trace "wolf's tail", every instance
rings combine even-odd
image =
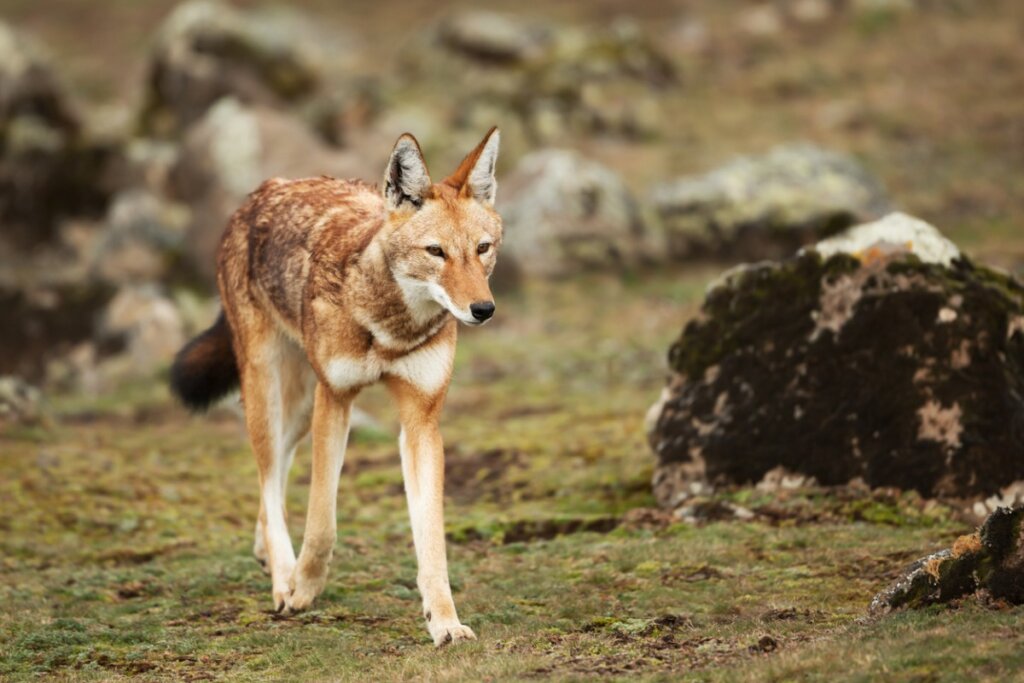
[[[191,411],[203,412],[211,405],[238,387],[239,383],[239,373],[232,343],[230,326],[222,311],[213,325],[185,345],[176,355],[170,371],[170,383],[172,391]]]

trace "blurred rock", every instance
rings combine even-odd
[[[678,75],[674,64],[639,26],[629,21],[620,20],[612,23],[608,30],[590,32],[584,35],[567,32],[554,51],[527,71],[524,87],[516,94],[515,109],[525,113],[528,126],[539,141],[552,142],[560,137],[559,131],[551,138],[537,120],[538,113],[548,112],[560,118],[570,130],[635,138],[655,137],[661,130],[661,103],[657,92],[676,86]]]
[[[593,133],[635,138],[658,135],[662,120],[657,92],[677,85],[676,66],[638,25],[628,20],[615,20],[606,28],[595,30],[571,29],[474,10],[453,15],[413,42],[403,55],[403,72],[417,88],[436,83],[455,113],[483,102],[501,107],[508,117],[520,118],[533,141],[544,143],[563,139],[566,132]],[[451,73],[459,73],[459,79],[451,79]]]
[[[555,37],[552,27],[546,24],[484,10],[465,10],[449,17],[439,25],[439,40],[447,47],[478,61],[505,63],[522,63],[541,56],[551,48]]]
[[[37,388],[14,376],[0,376],[0,427],[11,424],[35,424],[41,421],[44,416],[42,408],[42,394]]]
[[[777,467],[831,487],[859,478],[870,487],[893,486],[929,497],[964,498],[992,495],[1024,477],[1024,319],[1024,285],[1007,275],[971,263],[931,226],[898,213],[780,262],[768,262],[735,268],[710,287],[700,315],[689,323],[668,354],[673,376],[648,416],[648,439],[659,459],[654,488],[660,504],[671,507],[690,481],[752,484]]]
[[[19,35],[8,25],[0,21],[0,241],[20,248],[48,242],[54,238],[59,217],[82,213],[96,214],[104,206],[109,190],[105,182],[106,170],[114,151],[108,143],[88,141],[82,131],[79,116],[48,60],[43,57],[40,49]]]
[[[171,187],[171,172],[177,163],[180,153],[180,147],[176,142],[147,138],[134,138],[125,145],[123,177],[119,187],[145,190],[160,196],[167,195]]]
[[[123,348],[134,374],[146,374],[169,362],[186,341],[182,318],[174,304],[154,286],[129,286],[121,289],[113,298],[103,314],[98,330],[98,343],[109,348]]]
[[[359,176],[354,156],[333,150],[318,139],[298,120],[282,112],[262,107],[247,107],[231,97],[215,104],[186,134],[179,159],[171,175],[176,198],[188,204],[192,212],[192,220],[185,237],[184,252],[192,268],[211,287],[215,281],[215,252],[229,216],[264,179],[277,176],[290,178],[329,175],[344,177]]]
[[[303,109],[302,115],[316,133],[332,146],[347,147],[352,145],[358,140],[360,133],[382,114],[385,108],[380,85],[375,79],[361,79],[336,88],[313,99],[308,106]]]
[[[48,359],[45,370],[45,386],[56,391],[79,392],[89,395],[97,395],[105,387],[98,366],[98,351],[95,343],[90,340],[78,343],[65,352]]]
[[[814,25],[818,24],[830,18],[835,8],[834,3],[829,0],[794,0],[788,5],[789,14],[795,21],[801,24]]]
[[[283,30],[283,22],[259,22],[259,15],[241,12],[226,4],[205,0],[193,0],[179,5],[171,14],[157,33],[149,67],[144,105],[139,118],[143,134],[159,136],[176,135],[203,116],[209,107],[222,98],[229,95],[251,104],[276,105],[296,102],[312,94],[318,86],[320,75],[306,49],[315,43],[308,35],[303,40],[296,40],[295,31]]]
[[[114,293],[109,285],[89,276],[81,264],[49,254],[0,264],[0,346],[0,374],[12,373],[33,381],[43,378],[48,360],[67,354],[74,345],[92,338],[96,319]]]
[[[762,3],[745,9],[738,13],[736,21],[740,31],[754,38],[765,39],[778,37],[782,33],[784,26],[784,21],[782,13],[776,5],[769,3]]]
[[[850,158],[809,145],[794,145],[777,148],[764,156],[741,158],[703,176],[680,178],[655,187],[650,198],[664,224],[670,252],[675,258],[682,259],[704,256],[752,259],[781,257],[801,245],[839,231],[859,221],[878,217],[888,209],[888,202],[880,183]]]
[[[993,511],[977,533],[959,537],[950,548],[920,559],[910,565],[892,585],[875,596],[868,610],[874,614],[884,614],[900,608],[915,609],[938,603],[943,603],[975,593],[987,601],[999,600],[1015,604],[1024,604],[1024,507],[1003,508]]]
[[[685,55],[692,56],[703,55],[710,52],[712,44],[710,32],[706,23],[698,19],[688,18],[680,21],[669,33],[668,39],[671,48]]]
[[[93,248],[89,258],[91,271],[94,275],[114,284],[122,284],[163,281],[179,258],[190,216],[188,208],[184,205],[166,201],[146,190],[132,189],[118,194],[112,202],[106,220],[106,228]]]
[[[552,149],[536,152],[524,157],[514,171],[501,182],[498,194],[498,206],[504,218],[506,239],[503,244],[498,269],[514,269],[525,274],[547,276],[565,276],[586,269],[622,269],[646,261],[651,250],[644,223],[635,201],[620,177],[615,172],[573,151]]]

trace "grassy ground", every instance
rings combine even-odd
[[[435,651],[422,624],[391,413],[382,393],[369,391],[363,405],[382,418],[382,429],[358,432],[349,451],[340,488],[339,542],[328,587],[312,612],[286,619],[270,612],[270,585],[249,552],[257,503],[254,465],[237,418],[225,410],[204,419],[190,418],[171,404],[160,382],[140,384],[99,402],[69,396],[54,401],[59,424],[51,430],[15,430],[0,437],[0,677],[17,680],[39,677],[106,680],[139,675],[153,679],[501,680],[531,678],[582,680],[600,676],[654,680],[1011,680],[1024,666],[1022,608],[992,609],[970,602],[951,608],[867,620],[866,603],[909,560],[947,544],[967,527],[948,510],[903,495],[856,499],[819,492],[783,495],[740,489],[722,495],[762,513],[755,522],[712,522],[698,526],[626,511],[653,505],[648,485],[653,461],[643,441],[642,414],[662,384],[663,350],[698,303],[710,271],[657,275],[637,283],[600,280],[532,287],[518,297],[503,297],[495,325],[463,334],[456,377],[444,420],[448,449],[448,525],[453,584],[461,616],[481,637],[475,644]],[[309,468],[308,445],[298,458],[289,495],[293,536],[300,540]]]
[[[722,521],[695,526],[627,511],[653,506],[649,483],[653,462],[643,438],[642,415],[661,389],[667,345],[698,307],[704,286],[721,268],[703,267],[621,281],[595,280],[532,286],[519,297],[502,296],[494,325],[464,333],[444,425],[448,448],[448,525],[453,583],[460,614],[481,640],[438,652],[430,646],[420,613],[391,412],[379,391],[361,401],[385,426],[357,434],[345,464],[339,501],[339,542],[328,587],[313,612],[287,619],[271,613],[270,584],[249,553],[257,505],[255,468],[239,421],[229,410],[195,420],[173,406],[160,380],[141,382],[109,397],[55,396],[56,426],[0,433],[0,679],[216,679],[465,680],[630,678],[730,681],[797,680],[1024,681],[1024,609],[991,609],[969,601],[951,608],[867,619],[866,603],[908,561],[947,544],[968,528],[951,511],[902,496],[853,497],[816,491],[782,496],[745,489],[721,494],[760,513],[754,522]],[[667,99],[666,134],[641,146],[606,140],[567,140],[620,170],[637,192],[670,175],[706,170],[730,157],[800,138],[854,153],[885,181],[897,205],[933,221],[973,255],[1021,272],[1024,267],[1024,95],[1024,54],[1018,46],[1024,5],[1016,0],[927,0],[911,15],[855,21],[840,18],[817,29],[792,29],[765,44],[730,33],[740,0],[666,1],[631,3],[641,22],[664,37],[682,17],[705,19],[712,38],[708,53],[681,57],[682,83]],[[99,103],[137,98],[145,46],[154,27],[173,2],[0,0],[2,16],[47,41],[84,99]],[[387,65],[387,54],[442,3],[412,0],[400,3],[305,3],[337,26],[358,27],[367,64]],[[289,494],[293,538],[300,540],[308,482],[308,445],[299,455]],[[602,2],[549,4],[536,11],[603,23],[623,6]]]

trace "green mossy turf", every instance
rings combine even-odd
[[[665,275],[627,284],[599,279],[535,287],[504,301],[495,325],[462,334],[455,379],[442,425],[449,451],[448,529],[452,581],[461,617],[480,635],[477,642],[436,652],[423,627],[395,440],[395,417],[382,391],[368,391],[361,403],[393,438],[356,438],[347,455],[339,496],[339,539],[327,588],[311,612],[285,619],[271,612],[270,583],[251,556],[252,527],[258,504],[255,469],[239,420],[228,411],[193,419],[172,405],[161,384],[140,382],[100,401],[58,396],[51,401],[59,425],[36,439],[19,430],[0,435],[0,679],[143,680],[590,680],[596,677],[647,680],[1010,680],[1024,664],[1021,608],[992,610],[973,605],[867,620],[866,604],[909,561],[947,545],[968,528],[946,510],[922,508],[913,496],[843,501],[819,491],[786,499],[746,488],[722,495],[739,505],[779,508],[779,522],[642,525],[620,520],[632,508],[654,506],[649,484],[654,459],[643,440],[642,412],[665,382],[664,350],[678,332],[680,316],[694,313],[710,271],[687,276]],[[290,527],[300,541],[309,475],[308,444],[300,450],[289,491]]]

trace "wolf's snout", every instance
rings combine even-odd
[[[482,322],[488,320],[493,316],[495,309],[495,304],[490,301],[485,301],[483,302],[475,302],[470,305],[470,312],[476,320]]]

